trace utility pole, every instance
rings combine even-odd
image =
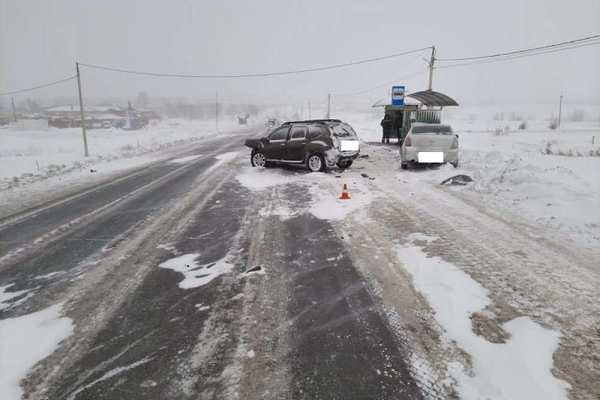
[[[331,103],[331,93],[329,93],[328,96],[327,114],[327,119],[330,119]]]
[[[13,119],[16,124],[17,121],[17,117],[15,104],[14,99],[14,97],[11,98],[12,109]]]
[[[308,119],[311,120],[311,103],[309,99],[308,104]]]
[[[429,80],[428,89],[432,91],[433,74],[435,58],[435,46],[432,46],[431,49],[431,55],[429,65]]]
[[[84,107],[82,97],[81,79],[80,78],[79,64],[77,61],[76,64],[77,80],[78,86],[78,90],[80,109],[81,125],[83,138],[84,148],[84,154],[87,158],[89,155],[86,131],[84,113]]]
[[[219,129],[219,125],[218,121],[219,115],[219,106],[218,95],[218,91],[216,91],[215,106],[216,127],[216,131],[218,134]]]
[[[559,100],[559,108],[558,117],[557,128],[560,128],[561,123],[562,111],[562,106],[563,96],[561,93]]]

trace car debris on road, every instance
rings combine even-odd
[[[466,185],[474,180],[470,176],[462,174],[459,174],[446,179],[439,184],[442,185]]]

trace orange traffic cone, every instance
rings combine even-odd
[[[343,200],[347,200],[351,199],[351,195],[350,197],[348,190],[346,183],[345,185],[344,183],[343,188],[340,198],[339,196],[339,199]]]

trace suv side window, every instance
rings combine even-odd
[[[287,127],[284,127],[277,129],[270,134],[269,136],[269,140],[274,141],[282,140],[286,140],[287,139],[287,135],[289,128]]]
[[[306,139],[307,129],[305,126],[294,126],[291,131],[290,140],[298,140],[298,141]]]
[[[313,139],[321,135],[322,133],[323,132],[321,127],[319,126],[310,126],[309,129],[309,135],[308,135],[310,139]]]

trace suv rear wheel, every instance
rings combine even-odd
[[[324,170],[325,168],[325,162],[323,158],[320,154],[313,154],[308,157],[307,162],[307,168],[312,172],[319,172]]]

